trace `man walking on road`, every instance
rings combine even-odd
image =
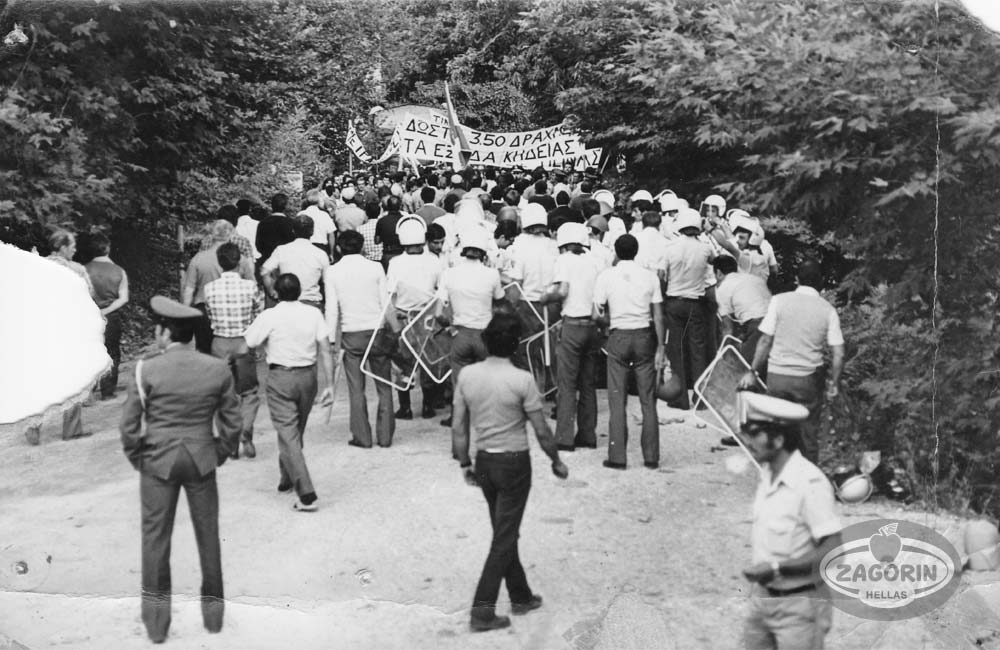
[[[112,368],[100,381],[100,393],[102,401],[114,398],[117,386],[121,352],[122,322],[121,309],[129,300],[128,278],[125,270],[110,259],[110,242],[104,234],[96,234],[90,241],[96,255],[86,266],[87,273],[94,288],[95,301],[106,321],[105,328],[105,346],[112,361]]]
[[[244,336],[248,347],[255,348],[267,342],[267,360],[269,369],[266,390],[271,418],[278,437],[280,478],[278,492],[288,492],[294,489],[298,497],[292,508],[298,511],[315,511],[317,497],[303,455],[303,436],[317,390],[317,360],[321,365],[327,387],[320,401],[325,401],[332,391],[334,368],[326,324],[320,311],[298,301],[301,289],[298,277],[291,273],[280,275],[274,285],[279,302],[275,307],[265,310],[246,330]]]
[[[223,620],[224,601],[218,520],[219,508],[215,470],[239,443],[240,415],[231,373],[224,362],[194,350],[191,343],[200,311],[158,295],[149,302],[159,321],[154,332],[163,354],[139,360],[123,409],[120,430],[124,454],[140,473],[142,528],[142,618],[152,642],[163,643],[171,623],[171,594],[170,551],[175,512],[181,488],[185,490],[199,553],[202,575],[201,602],[204,625],[209,632],[220,632]],[[217,422],[218,438],[213,437],[213,421]]]
[[[744,648],[751,650],[821,650],[832,621],[832,604],[817,592],[814,574],[825,543],[831,548],[839,545],[841,525],[835,510],[833,488],[823,472],[800,453],[798,425],[810,415],[803,406],[781,399],[744,391],[741,395],[741,433],[754,459],[763,467],[753,506],[752,555],[753,565],[743,570],[743,574],[752,584],[749,603],[749,614],[744,626]]]
[[[761,337],[757,345],[752,364],[753,370],[741,379],[740,388],[750,388],[756,383],[752,373],[763,376],[765,364],[768,394],[802,404],[809,410],[809,416],[801,431],[801,449],[804,457],[817,465],[819,461],[819,432],[824,393],[831,399],[837,397],[844,360],[844,341],[839,318],[835,308],[818,294],[822,284],[822,273],[819,264],[813,261],[807,261],[799,266],[796,276],[799,287],[794,291],[774,296],[759,327]],[[829,346],[831,353],[830,381],[827,388],[823,354],[824,346]]]
[[[501,582],[506,581],[512,613],[520,616],[542,606],[542,598],[530,589],[518,552],[519,530],[531,485],[531,468],[526,421],[530,421],[540,446],[552,461],[552,472],[562,480],[568,476],[568,470],[559,458],[556,443],[544,416],[542,398],[530,373],[517,368],[509,361],[521,339],[521,324],[515,315],[498,315],[491,320],[482,335],[489,357],[484,361],[467,366],[456,381],[452,432],[454,448],[466,481],[481,488],[488,505],[493,532],[492,543],[474,596],[470,625],[472,631],[479,632],[505,628],[510,625],[509,617],[496,615],[495,610]],[[474,470],[469,454],[470,430],[474,437],[477,453]]]

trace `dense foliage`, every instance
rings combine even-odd
[[[442,103],[444,79],[451,82],[463,122],[494,130],[532,128],[569,119],[597,145],[629,159],[622,186],[671,187],[694,202],[714,192],[762,217],[781,257],[786,283],[797,260],[807,255],[821,258],[843,316],[850,354],[845,377],[851,422],[835,423],[834,431],[854,433],[853,450],[874,447],[903,459],[930,498],[940,489],[996,512],[998,388],[995,304],[998,288],[993,264],[1000,247],[995,219],[1000,161],[1000,40],[974,25],[956,4],[738,0],[457,0],[294,1],[263,3],[59,3],[19,0],[0,5],[0,33],[21,22],[31,39],[0,54],[0,235],[20,238],[31,230],[10,222],[72,222],[82,229],[116,224],[123,247],[143,228],[165,247],[178,220],[205,221],[219,203],[247,195],[261,197],[282,186],[281,171],[302,170],[309,184],[347,161],[343,138],[348,119],[365,115],[372,104]],[[174,281],[177,261],[161,255],[162,269],[128,269],[149,278],[140,292]],[[125,253],[138,266],[144,255]]]

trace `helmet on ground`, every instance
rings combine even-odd
[[[419,216],[413,215],[408,215],[401,219],[396,226],[396,232],[401,246],[421,245],[425,243],[426,230],[426,226],[423,220]]]
[[[836,494],[839,500],[845,503],[856,504],[866,501],[871,495],[873,491],[873,485],[870,476],[859,472],[859,473],[844,480],[838,488]]]
[[[548,226],[548,215],[543,205],[536,203],[530,203],[521,210],[521,226],[523,231],[533,226]]]

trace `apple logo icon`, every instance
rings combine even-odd
[[[900,551],[902,546],[902,540],[896,532],[898,528],[898,523],[893,523],[879,528],[879,533],[872,535],[869,539],[869,551],[876,560],[883,563],[892,563]]]

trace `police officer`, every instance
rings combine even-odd
[[[752,455],[762,468],[753,506],[752,543],[752,565],[742,572],[752,584],[748,614],[744,628],[744,647],[751,650],[814,649],[823,647],[823,639],[832,622],[831,604],[817,593],[814,572],[823,544],[839,545],[841,525],[835,510],[833,488],[821,470],[800,454],[798,426],[810,415],[804,406],[775,397],[744,391],[741,395],[741,436]]]
[[[142,521],[142,618],[152,642],[161,644],[166,638],[171,620],[170,548],[175,512],[181,488],[185,491],[197,542],[202,572],[201,600],[204,625],[209,632],[219,632],[222,626],[224,602],[218,520],[219,508],[215,469],[237,448],[242,422],[232,374],[225,361],[197,352],[191,343],[202,311],[156,295],[149,303],[159,322],[154,333],[163,353],[140,361],[129,385],[119,430],[125,455],[139,472]],[[219,437],[213,437],[213,420],[217,417]]]

